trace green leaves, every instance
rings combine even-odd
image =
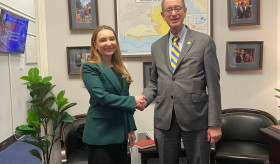
[[[43,79],[41,78],[43,77],[39,76],[39,72],[38,68],[31,68],[28,73],[28,76],[32,78],[32,82],[34,83],[39,82]]]
[[[51,79],[52,81],[52,77],[50,76],[45,77],[42,81],[43,84],[49,84],[50,82]]]
[[[76,103],[71,103],[67,105],[60,111],[63,112],[72,107],[78,104]]]
[[[32,68],[28,71],[28,75],[31,77],[38,77],[39,76],[39,72],[38,68],[34,67],[36,68]]]
[[[31,82],[32,82],[32,78],[28,76],[23,76],[19,79],[25,80]],[[27,84],[26,82],[25,84]]]
[[[41,78],[43,77],[39,76],[39,72],[38,68],[31,68],[28,72],[28,76],[22,76],[20,79],[27,81],[31,83],[34,83],[39,82],[43,79]]]
[[[63,119],[62,121],[65,122],[71,122],[75,121],[75,117],[69,115],[69,116]]]
[[[75,120],[75,118],[67,113],[66,111],[70,108],[76,105],[78,103],[69,103],[69,100],[65,97],[65,90],[60,91],[57,96],[51,92],[55,85],[51,84],[52,76],[48,76],[43,78],[39,75],[39,71],[38,68],[32,68],[28,71],[28,75],[19,78],[27,82],[23,83],[30,92],[31,99],[29,102],[31,105],[29,111],[28,109],[27,125],[22,125],[18,126],[15,130],[16,134],[21,135],[30,135],[32,140],[23,139],[22,141],[32,145],[36,146],[42,150],[42,157],[39,151],[35,149],[29,151],[32,155],[42,160],[47,164],[49,164],[50,160],[51,152],[54,142],[59,139],[59,134],[57,131],[58,127],[64,122],[71,122]],[[40,134],[43,130],[44,135]]]
[[[29,153],[36,157],[42,161],[42,159],[40,153],[37,149],[32,149],[28,152],[31,152]]]
[[[38,138],[34,140],[28,139],[24,139],[21,141],[35,146],[41,149],[44,155],[45,154],[46,154],[48,150],[48,148],[50,145],[50,141],[47,139],[42,138]]]
[[[28,125],[21,125],[17,127],[16,126],[15,132],[16,134],[21,136],[26,135],[36,135],[37,133],[37,129],[34,127],[32,127]]]
[[[42,123],[40,122],[40,118],[38,112],[39,111],[33,110],[28,110],[28,116],[27,121],[28,125],[29,125],[36,128],[37,129]]]
[[[275,90],[280,93],[280,89],[275,88],[274,90]],[[280,98],[280,95],[274,95],[275,97]]]
[[[68,99],[64,97],[65,91],[66,90],[64,90],[60,91],[61,92],[57,95],[56,99],[56,103],[58,107],[59,111],[61,107],[68,103]]]
[[[77,105],[77,103],[73,103],[67,104],[69,102],[67,98],[64,97],[65,91],[66,90],[62,90],[57,96],[56,99],[56,103],[58,107],[58,111],[63,112],[72,107],[76,105]],[[66,105],[61,111],[60,109],[65,105]]]

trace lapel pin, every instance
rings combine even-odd
[[[192,43],[189,41],[186,43],[189,45]]]

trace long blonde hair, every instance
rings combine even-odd
[[[113,54],[112,58],[112,62],[114,67],[118,72],[122,73],[125,78],[127,83],[131,83],[132,81],[131,77],[129,73],[124,65],[122,61],[120,48],[118,39],[116,34],[114,30],[110,27],[106,25],[102,25],[95,28],[95,29],[93,32],[91,40],[91,48],[89,60],[88,62],[90,62],[101,65],[100,64],[102,60],[103,60],[101,54],[97,51],[95,46],[94,43],[96,43],[97,36],[100,31],[105,29],[109,30],[113,32],[116,39],[117,44],[117,48],[115,53]]]

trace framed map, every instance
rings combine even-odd
[[[123,0],[119,1],[115,0],[116,20],[116,29],[120,42],[121,50],[123,56],[127,56],[131,57],[136,56],[143,56],[150,55],[151,47],[152,43],[159,39],[164,35],[168,33],[169,27],[166,23],[162,18],[161,13],[161,0]],[[188,25],[191,29],[205,33],[212,36],[212,21],[213,23],[212,16],[213,0],[184,0],[187,7],[187,11],[186,18],[184,24]]]

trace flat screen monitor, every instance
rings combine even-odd
[[[24,53],[28,26],[28,19],[26,19],[8,11],[0,8],[0,52],[22,53]]]

